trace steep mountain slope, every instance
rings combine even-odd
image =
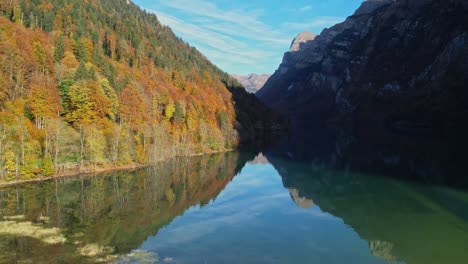
[[[65,162],[79,162],[80,170],[102,166],[152,163],[166,157],[227,149],[235,147],[256,137],[277,124],[278,118],[254,97],[243,90],[238,82],[219,69],[195,49],[175,36],[170,28],[160,24],[155,15],[147,13],[129,1],[123,0],[46,0],[42,1],[13,0],[0,2],[0,126],[0,178],[9,180],[54,174],[60,168],[62,173],[68,166],[58,166]]]
[[[272,75],[266,74],[259,74],[261,75],[256,74],[242,75],[237,75],[233,74],[231,76],[241,83],[244,87],[247,92],[251,93],[255,93],[261,88],[262,88],[267,81],[270,77]]]
[[[360,124],[391,126],[395,128],[406,129],[417,127],[465,125],[468,118],[468,108],[465,102],[468,97],[468,90],[466,90],[468,66],[468,1],[460,0],[439,1],[435,0],[368,0],[351,16],[343,22],[323,31],[319,36],[300,45],[298,49],[285,54],[283,62],[275,73],[257,94],[262,101],[290,116],[328,120],[332,117],[336,120],[349,119]]]

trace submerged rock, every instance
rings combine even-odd
[[[156,263],[160,261],[158,254],[144,250],[133,250],[132,252],[126,255],[122,256],[117,259],[116,263],[146,263]],[[172,258],[166,258],[162,261],[167,262],[172,262]],[[166,261],[167,259],[171,259],[170,261]]]
[[[99,244],[88,244],[78,249],[79,253],[83,256],[90,257],[102,256],[109,255],[115,250],[111,247],[98,245]]]
[[[31,222],[4,221],[3,221],[0,221],[0,235],[10,235],[20,237],[29,237],[37,239],[47,244],[62,244],[67,241],[60,228],[47,228],[40,225],[34,224]]]

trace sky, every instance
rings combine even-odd
[[[199,50],[209,59],[224,71],[232,74],[267,73],[271,74],[276,70],[281,62],[284,52],[288,50],[294,37],[302,31],[308,31],[319,34],[323,29],[343,21],[357,9],[363,0],[134,0],[133,2],[148,11],[155,13],[162,23],[172,28],[175,34]]]

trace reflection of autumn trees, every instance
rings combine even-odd
[[[5,179],[37,177],[43,171],[49,171],[50,158],[55,171],[60,171],[60,165],[72,162],[91,167],[151,163],[168,157],[233,148],[254,133],[259,121],[267,128],[277,120],[254,98],[238,87],[236,82],[208,61],[204,56],[175,36],[169,28],[161,25],[154,16],[123,0],[77,1],[61,1],[57,0],[35,1],[0,1],[0,109],[0,180]]]
[[[187,208],[196,205],[204,205],[215,199],[242,167],[246,160],[237,153],[220,154],[190,158],[183,158],[161,163],[160,166],[141,169],[134,172],[121,172],[101,177],[62,179],[35,184],[29,184],[14,188],[0,190],[0,209],[3,215],[25,215],[24,221],[38,222],[41,217],[51,219],[45,225],[49,227],[58,227],[63,229],[68,242],[51,249],[51,259],[62,257],[69,261],[78,260],[77,249],[83,245],[94,244],[112,248],[116,254],[124,254],[137,247],[149,236],[155,235],[159,229],[170,223],[175,217],[182,215]],[[26,238],[15,238],[20,243],[24,243],[24,249],[8,248],[19,254],[20,259],[30,257],[29,252],[39,259],[47,252],[38,249],[48,246],[37,242],[31,242]]]

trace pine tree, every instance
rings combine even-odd
[[[73,52],[77,60],[81,62],[85,61],[87,57],[87,54],[86,47],[83,41],[82,40],[78,40],[74,42],[73,48]]]
[[[75,73],[74,78],[75,81],[85,80],[88,79],[89,75],[89,73],[84,62],[82,61],[81,61]]]
[[[63,58],[64,57],[65,47],[64,38],[62,34],[58,37],[55,47],[54,54],[54,59],[56,62],[60,62]]]

